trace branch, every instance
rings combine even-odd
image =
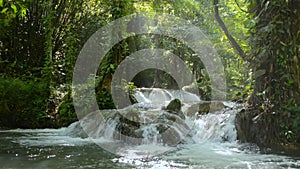
[[[229,41],[233,47],[242,58],[247,61],[250,62],[250,59],[245,53],[240,46],[232,36],[228,30],[226,26],[220,17],[219,12],[219,8],[218,6],[219,0],[214,0],[214,4],[215,18],[218,23],[228,39],[229,39]]]

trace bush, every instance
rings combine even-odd
[[[76,121],[77,119],[77,118],[73,104],[73,100],[71,95],[71,91],[69,91],[63,98],[61,104],[60,103],[58,114],[59,112],[59,118],[57,119],[56,126],[67,126]]]
[[[49,94],[49,89],[47,83],[43,81],[33,81],[35,80],[27,81],[23,81],[17,78],[12,79],[8,79],[0,78],[0,127],[17,128],[33,128],[48,127],[49,120],[46,112],[47,106],[47,101]]]

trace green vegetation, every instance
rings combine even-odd
[[[293,142],[300,141],[299,122],[300,98],[300,66],[299,62],[300,56],[300,3],[297,1],[258,1],[250,3],[257,8],[253,14],[255,24],[251,30],[251,59],[250,63],[254,71],[255,80],[254,85],[254,92],[249,102],[255,109],[259,109],[265,116],[268,125],[263,128],[265,133],[273,133],[268,135],[266,139],[266,143],[279,142]]]
[[[67,126],[77,119],[73,107],[71,86],[73,69],[79,52],[89,37],[101,27],[117,19],[130,14],[135,14],[137,18],[141,12],[155,12],[174,15],[187,20],[201,29],[211,41],[221,58],[225,69],[227,84],[227,99],[246,103],[248,110],[255,109],[254,113],[250,114],[249,119],[259,116],[262,132],[266,135],[265,144],[291,143],[300,142],[300,63],[300,6],[297,0],[280,1],[258,0],[206,0],[202,1],[198,0],[99,0],[0,0],[0,115],[0,128],[35,128]],[[161,48],[167,50],[181,58],[195,75],[199,92],[204,100],[211,100],[211,94],[210,79],[202,62],[190,48],[179,40],[170,37],[150,34],[132,36],[123,40],[114,46],[107,54],[99,66],[96,76],[96,84],[89,84],[89,88],[95,88],[99,109],[110,109],[115,107],[112,99],[110,86],[114,72],[125,57],[139,50]],[[135,77],[132,82],[125,82],[121,90],[128,90],[130,96],[136,86],[171,88],[175,89],[178,87],[174,79],[165,72],[154,70],[145,70]],[[111,32],[116,35],[122,40],[122,32]],[[245,139],[251,142],[261,142],[258,140]]]
[[[16,78],[12,79],[8,79],[0,78],[0,91],[1,89],[0,98],[1,98],[0,105],[0,125],[4,127],[14,128],[18,127],[25,128],[50,127],[47,123],[49,121],[47,113],[46,113],[48,101],[49,89],[46,82],[40,81],[23,81]]]

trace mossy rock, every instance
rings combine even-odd
[[[176,98],[177,99],[174,99],[171,101],[170,102],[166,108],[163,107],[162,109],[167,111],[168,112],[172,114],[174,114],[180,117],[180,118],[185,119],[185,115],[184,114],[181,110],[181,102],[180,100]]]
[[[186,115],[191,117],[195,115],[196,113],[201,115],[204,114],[211,112],[214,112],[219,111],[226,107],[224,103],[221,101],[202,101],[200,102],[195,104],[188,108],[186,112]]]
[[[139,138],[142,137],[140,132],[136,132],[140,127],[140,118],[139,116],[140,112],[136,109],[122,109],[124,110],[119,110],[119,111],[116,115],[115,119],[119,121],[118,122],[116,129],[122,134],[127,136]]]
[[[177,99],[174,99],[171,101],[170,102],[166,108],[166,110],[174,111],[177,112],[181,110],[181,101],[180,100],[176,98]]]

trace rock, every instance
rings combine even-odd
[[[141,124],[139,114],[140,116],[140,111],[136,109],[131,108],[129,109],[123,109],[118,111],[114,120],[117,121],[116,130],[122,134],[127,136],[140,138],[142,137],[141,135],[137,135],[138,132],[134,132],[139,129]]]
[[[151,128],[150,130],[154,132],[153,129],[158,131],[156,135],[158,141],[162,143],[167,145],[174,146],[181,141],[188,132],[189,128],[185,122],[183,113],[180,110],[178,111],[178,104],[175,109],[169,110],[156,110],[140,112],[135,112],[135,115],[131,115],[131,110],[124,110],[117,115],[116,119],[117,123],[116,130],[124,135],[116,135],[115,139],[121,140],[126,142],[130,144],[137,144],[141,143],[143,139],[145,139],[145,135],[144,131],[149,127]],[[150,139],[154,137],[151,131],[146,138]],[[128,136],[131,140],[131,138],[137,138],[136,140],[132,140],[128,141]],[[177,113],[181,112],[183,117],[180,117],[180,114]],[[178,100],[173,103],[179,104]],[[140,120],[140,118],[143,117],[142,123]],[[141,113],[145,113],[142,116]],[[172,110],[177,110],[176,112]]]
[[[168,112],[176,115],[183,119],[185,119],[185,115],[184,114],[181,110],[181,102],[180,100],[176,98],[177,99],[174,99],[171,101],[170,102],[166,108],[164,107],[161,109],[168,111]]]
[[[171,126],[161,134],[161,140],[163,140],[163,143],[169,146],[176,146],[181,142],[182,142],[186,135],[184,135],[187,134],[189,132],[189,128],[180,128],[181,130],[185,130],[179,132],[177,127],[173,126]],[[182,133],[184,133],[184,134],[183,136]]]
[[[67,135],[72,137],[76,137],[87,138],[88,136],[88,135],[82,128],[79,121],[78,121],[76,122],[75,122],[71,124],[63,131],[63,135]]]
[[[169,112],[168,111],[164,111],[163,113],[154,124],[156,124],[156,127],[160,135],[160,138],[162,142],[163,143],[170,146],[175,146],[185,138],[185,136],[189,133],[190,129],[183,119],[177,115]]]
[[[248,118],[244,112],[246,111],[244,109],[242,110],[241,111],[237,113],[235,120],[235,124],[237,131],[237,139],[242,142],[245,142],[247,140],[246,137],[246,132],[245,134],[244,129],[247,125],[248,128],[250,126],[249,123],[250,122]]]
[[[255,109],[244,109],[237,113],[235,120],[235,124],[237,131],[237,136],[239,141],[241,142],[245,142],[254,143],[261,147],[267,147],[278,146],[279,141],[278,132],[278,124],[274,123],[275,120],[276,122],[276,114],[269,113],[265,112],[260,112],[259,110]],[[273,125],[267,125],[269,124],[275,124]]]
[[[194,104],[186,110],[186,115],[190,117],[193,117],[196,113],[201,114],[199,115],[205,114],[209,112],[213,112],[221,110],[226,107],[227,107],[223,102],[219,101],[201,101],[201,102]]]
[[[185,122],[183,113],[180,111],[181,105],[180,99],[175,100],[168,106],[168,110],[150,110],[144,111],[136,109],[132,107],[127,108],[118,110],[106,110],[96,111],[85,116],[77,123],[70,126],[69,135],[73,135],[76,133],[81,137],[88,137],[97,138],[101,137],[110,133],[113,134],[109,137],[119,140],[128,144],[134,144],[134,145],[143,143],[143,139],[150,139],[147,141],[154,141],[154,137],[159,142],[168,145],[172,146],[176,146],[181,140],[185,138],[189,131],[189,127]],[[81,126],[84,126],[82,131]],[[70,131],[75,131],[75,133],[71,132]]]
[[[166,110],[174,111],[177,112],[181,110],[181,101],[178,99],[174,99],[171,101],[170,102],[166,108]]]
[[[139,102],[137,100],[134,95],[135,94],[129,94],[129,97],[131,104],[135,104]]]
[[[263,129],[264,128],[265,128],[264,124],[261,124],[260,120],[258,118],[254,118],[260,116],[258,110],[246,110],[244,109],[237,113],[235,120],[235,124],[237,131],[237,139],[241,142],[261,143],[264,142],[266,135],[265,137],[265,133],[262,133]]]

